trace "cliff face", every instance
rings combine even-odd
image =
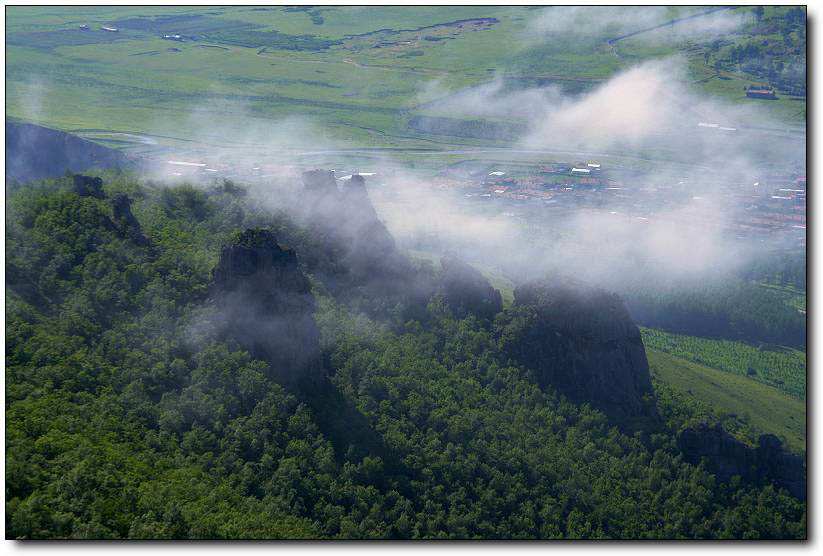
[[[325,238],[325,247],[337,263],[336,274],[331,281],[337,283],[332,288],[342,295],[357,288],[365,288],[373,295],[386,297],[411,299],[424,304],[431,294],[432,284],[416,274],[410,263],[396,248],[394,238],[379,218],[368,196],[364,178],[356,174],[339,188],[332,172],[315,170],[302,173],[307,206],[305,216],[310,226]]]
[[[524,285],[515,289],[515,316],[509,320],[509,333],[504,329],[501,339],[502,347],[518,361],[536,372],[541,385],[552,385],[575,401],[589,402],[606,410],[616,410],[628,415],[640,415],[648,412],[642,401],[643,396],[652,393],[649,369],[639,330],[630,317],[623,303],[616,295],[580,286],[544,281]]]
[[[308,278],[300,271],[295,251],[279,246],[271,231],[263,229],[248,229],[223,247],[218,263],[213,271],[212,295],[220,312],[223,332],[231,336],[257,356],[270,361],[274,380],[286,383],[292,383],[319,365],[319,333],[313,315],[315,305]]]
[[[721,482],[728,482],[733,476],[738,475],[745,481],[769,481],[788,490],[792,495],[801,499],[805,498],[806,481],[803,459],[788,452],[783,448],[780,440],[773,435],[761,435],[757,448],[751,448],[727,433],[719,426],[702,425],[697,427],[684,429],[678,436],[678,443],[686,461],[696,465],[705,457],[709,468]]]
[[[92,168],[123,168],[131,165],[131,161],[121,152],[110,149],[68,133],[31,124],[6,122],[6,181],[17,180],[22,182],[63,175],[66,169],[80,171]]]
[[[73,177],[73,186],[74,192],[81,196],[89,196],[100,199],[105,198],[105,193],[102,188],[103,182],[100,177],[85,176],[76,173]]]
[[[131,211],[131,207],[133,200],[127,194],[119,193],[113,197],[112,201],[114,221],[123,237],[128,237],[138,245],[145,247],[149,247],[150,243],[143,233],[141,226],[139,222]]]
[[[470,313],[485,319],[491,319],[502,310],[502,297],[499,291],[493,288],[487,279],[477,269],[454,257],[448,256],[441,259],[442,272],[441,277],[444,297],[446,302],[458,318],[463,318]]]

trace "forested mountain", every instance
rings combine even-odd
[[[304,185],[262,201],[228,181],[211,189],[145,184],[131,174],[105,173],[102,180],[64,177],[7,189],[6,272],[6,529],[8,538],[488,538],[748,538],[805,539],[807,507],[797,486],[771,467],[729,475],[708,450],[710,438],[721,438],[719,450],[744,451],[714,430],[719,418],[650,379],[640,335],[621,300],[614,295],[550,278],[517,288],[512,307],[502,307],[499,293],[466,263],[446,259],[440,271],[406,260],[377,216],[360,178],[342,189],[323,172],[304,175]],[[802,462],[770,441],[746,463],[790,466],[802,483]]]

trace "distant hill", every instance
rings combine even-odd
[[[15,180],[23,182],[61,175],[68,169],[76,172],[94,168],[125,168],[131,166],[132,162],[126,155],[68,133],[32,124],[7,122],[5,154],[6,166],[6,183]]]

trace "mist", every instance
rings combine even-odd
[[[469,262],[495,271],[516,283],[550,273],[563,273],[608,289],[621,289],[641,282],[694,285],[725,279],[763,250],[756,244],[729,237],[728,228],[738,207],[723,186],[738,187],[741,194],[757,194],[752,188],[773,165],[804,167],[805,136],[795,135],[757,106],[731,103],[707,95],[688,79],[688,60],[678,54],[631,65],[581,93],[567,93],[557,85],[523,86],[501,70],[485,84],[456,90],[445,76],[421,83],[413,110],[452,118],[519,124],[520,134],[496,151],[498,160],[516,152],[543,153],[545,163],[602,163],[605,170],[623,172],[620,187],[632,192],[667,190],[667,202],[614,206],[605,193],[600,206],[558,207],[547,201],[467,201],[461,191],[443,190],[433,185],[431,172],[421,172],[387,152],[368,152],[369,163],[345,161],[357,148],[314,119],[299,112],[275,119],[243,103],[215,102],[193,107],[183,121],[191,132],[191,145],[153,158],[145,168],[145,177],[162,182],[196,182],[207,188],[227,176],[247,186],[256,205],[272,211],[286,211],[300,221],[310,224],[302,193],[300,172],[317,167],[342,173],[375,172],[365,183],[378,215],[400,247],[440,255],[453,251]],[[583,36],[619,35],[653,27],[683,15],[662,7],[554,7],[542,9],[525,34],[532,40],[557,40],[571,29]],[[640,33],[630,39],[654,43],[719,35],[739,28],[750,15],[736,10],[723,10],[665,27],[665,32]]]
[[[434,188],[430,178],[389,155],[372,153],[369,168],[343,163],[335,167],[348,173],[377,172],[365,180],[373,205],[400,247],[440,254],[454,252],[473,263],[495,270],[515,283],[550,273],[562,273],[608,289],[620,289],[642,282],[694,285],[724,279],[757,254],[756,247],[733,240],[725,230],[734,210],[727,196],[714,189],[720,184],[736,184],[747,193],[765,170],[765,157],[802,161],[797,138],[770,135],[765,155],[762,130],[780,127],[756,110],[705,99],[685,81],[685,60],[675,57],[643,63],[626,69],[587,93],[570,96],[551,86],[509,91],[502,76],[482,86],[450,93],[440,80],[422,85],[419,99],[432,99],[429,105],[461,118],[519,119],[526,123],[524,134],[511,145],[512,151],[546,151],[546,161],[601,161],[609,157],[625,157],[648,161],[625,188],[664,187],[678,192],[677,201],[655,209],[605,206],[563,210],[543,209],[533,201],[518,204],[495,199],[483,206],[467,204],[461,193]],[[312,168],[306,158],[317,153],[345,153],[345,145],[311,119],[296,116],[274,121],[262,119],[245,129],[219,128],[219,115],[202,125],[203,137],[197,159],[256,170],[260,176],[248,178],[250,193],[260,205],[274,211],[287,209],[297,220],[306,221],[299,172]],[[178,171],[161,160],[152,170],[157,176]],[[193,121],[203,121],[209,106],[193,111]],[[221,137],[222,146],[206,146]]]
[[[529,27],[526,36],[533,41],[549,40],[558,36],[567,35],[571,32],[578,37],[595,37],[605,34],[615,38],[631,33],[664,25],[673,20],[710,10],[709,6],[697,7],[690,12],[682,8],[675,10],[662,6],[559,6],[545,8]],[[635,39],[647,43],[657,43],[663,40],[707,39],[734,31],[750,19],[752,15],[736,10],[721,10],[691,19],[686,19],[653,31],[638,34]]]

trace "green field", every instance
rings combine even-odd
[[[806,354],[799,350],[777,346],[765,346],[757,347],[738,341],[710,339],[671,333],[647,328],[641,328],[644,343],[647,348],[666,353],[774,387],[800,400],[806,399]]]
[[[60,7],[9,7],[7,11],[6,116],[64,130],[90,132],[91,139],[138,154],[150,154],[167,146],[182,149],[233,147],[243,149],[269,143],[270,150],[347,147],[396,149],[448,149],[466,145],[509,146],[496,137],[456,137],[410,128],[410,118],[427,112],[426,88],[436,86],[439,95],[488,82],[500,74],[516,87],[553,84],[572,94],[589,90],[616,73],[641,61],[687,51],[689,79],[708,93],[742,105],[765,106],[789,126],[804,126],[805,102],[786,98],[767,104],[744,97],[741,86],[755,81],[741,73],[720,80],[702,53],[709,46],[682,41],[653,49],[637,37],[609,46],[606,41],[619,31],[607,24],[593,35],[580,36],[566,29],[539,36],[530,26],[543,12],[536,8],[507,6],[395,7],[366,8],[338,7]],[[312,132],[275,133],[272,124],[296,116],[314,126]],[[180,33],[188,38],[182,42],[161,39],[165,33]],[[671,17],[693,13],[697,8],[669,9]],[[125,133],[115,142],[97,133]],[[649,152],[647,159],[672,157],[668,154]],[[102,25],[118,27],[117,34],[99,30]]]
[[[787,305],[805,313],[806,309],[806,303],[807,299],[806,292],[788,285],[778,284],[774,284],[763,282],[757,282],[760,286],[778,294],[784,301]]]
[[[805,402],[791,397],[773,388],[730,373],[708,367],[647,347],[647,355],[652,375],[657,379],[694,399],[705,403],[720,415],[730,415],[744,420],[749,427],[759,434],[770,433],[784,439],[786,447],[795,452],[806,452],[806,417]]]

